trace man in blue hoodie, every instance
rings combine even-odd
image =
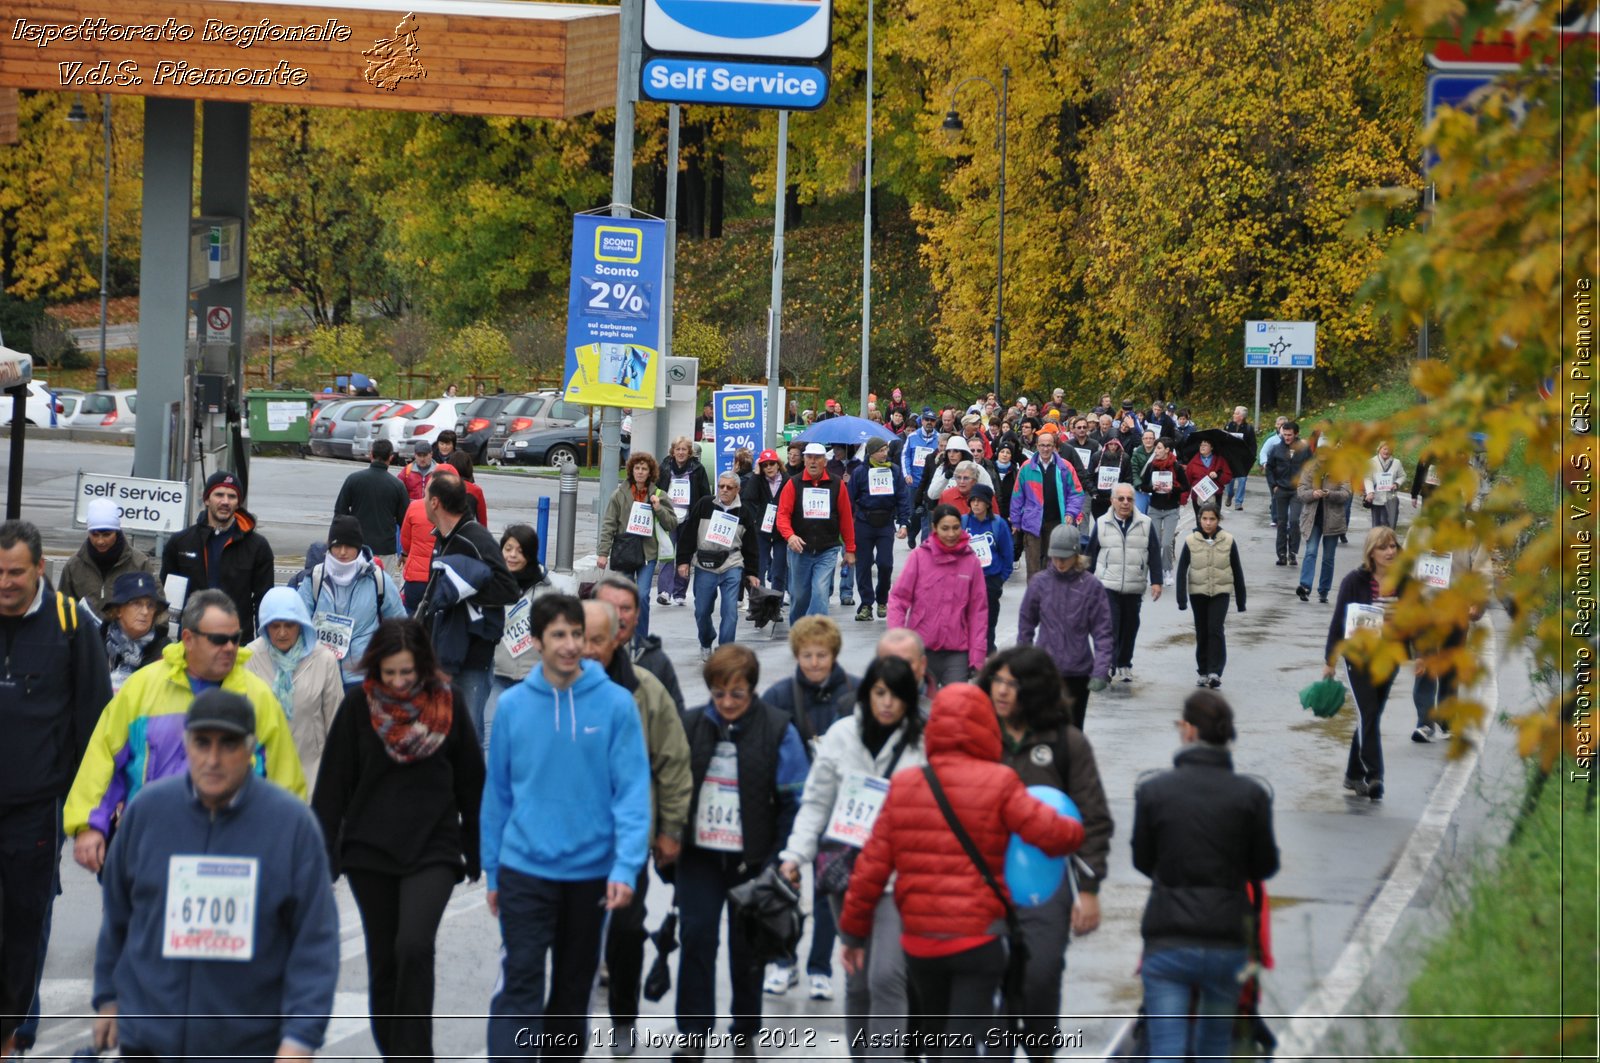
[[[586,1017],[607,912],[627,907],[647,856],[651,824],[650,769],[637,709],[631,694],[610,680],[597,662],[584,659],[584,613],[580,600],[566,595],[547,595],[534,601],[528,624],[541,661],[521,683],[502,693],[491,735],[487,780],[480,815],[482,860],[489,912],[500,920],[504,950],[501,986],[490,1002],[488,1051],[492,1060],[583,1057],[588,1038]],[[553,951],[554,965],[546,992],[546,960]]]
[[[908,497],[915,500],[920,498],[920,491],[928,457],[939,449],[937,425],[938,419],[932,408],[925,406],[922,410],[919,429],[907,434],[901,453],[901,462],[904,481],[908,489]],[[914,500],[910,509],[907,527],[907,541],[910,548],[915,549],[922,526],[923,507]]]

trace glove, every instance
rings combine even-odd
[[[1102,692],[1107,689],[1108,683],[1107,679],[1100,677],[1093,677],[1088,684],[1088,689],[1094,693]]]

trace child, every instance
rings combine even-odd
[[[1239,612],[1245,612],[1245,581],[1237,545],[1232,536],[1220,528],[1220,512],[1214,498],[1199,510],[1198,527],[1183,542],[1177,569],[1177,604],[1180,611],[1188,608],[1188,599],[1193,598],[1196,637],[1197,687],[1220,687],[1226,659],[1224,624],[1228,605],[1230,577]]]

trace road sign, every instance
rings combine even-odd
[[[169,533],[181,530],[187,524],[187,504],[188,486],[184,482],[137,478],[130,476],[90,473],[79,470],[74,501],[74,522],[79,525],[86,525],[89,502],[100,499],[110,499],[118,506],[123,530]]]
[[[1518,69],[1533,56],[1535,47],[1541,44],[1544,33],[1521,32],[1509,27],[1503,30],[1479,32],[1470,43],[1463,45],[1459,37],[1435,39],[1425,61],[1434,70],[1456,71],[1501,72]],[[1597,41],[1595,19],[1584,5],[1571,5],[1578,12],[1557,28],[1559,50],[1564,51],[1576,43],[1583,42],[1592,49]],[[1538,11],[1537,5],[1513,5],[1521,9],[1515,22],[1524,22]]]
[[[233,318],[232,308],[225,306],[209,306],[205,313],[206,343],[228,343],[232,342]]]
[[[658,295],[662,289],[664,269],[665,223],[654,219],[624,219],[603,215],[581,214],[574,217],[566,344],[565,399],[586,405],[654,408],[662,326]]]
[[[1247,321],[1245,328],[1245,368],[1286,369],[1306,370],[1315,368],[1316,322]]]
[[[750,388],[728,388],[713,393],[715,465],[717,475],[732,470],[735,452],[741,448],[749,449],[755,457],[765,448],[766,396],[764,389]]]
[[[643,40],[647,51],[697,56],[746,57],[785,60],[818,60],[828,53],[831,42],[831,0],[644,0]]]
[[[774,109],[813,110],[825,103],[829,87],[828,63],[775,64],[669,56],[653,56],[644,63],[641,72],[641,90],[645,97],[661,102],[739,106]]]

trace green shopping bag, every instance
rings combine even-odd
[[[1299,691],[1299,699],[1302,707],[1311,710],[1318,718],[1328,718],[1337,714],[1345,702],[1346,692],[1342,683],[1333,678],[1325,678],[1312,683]]]

